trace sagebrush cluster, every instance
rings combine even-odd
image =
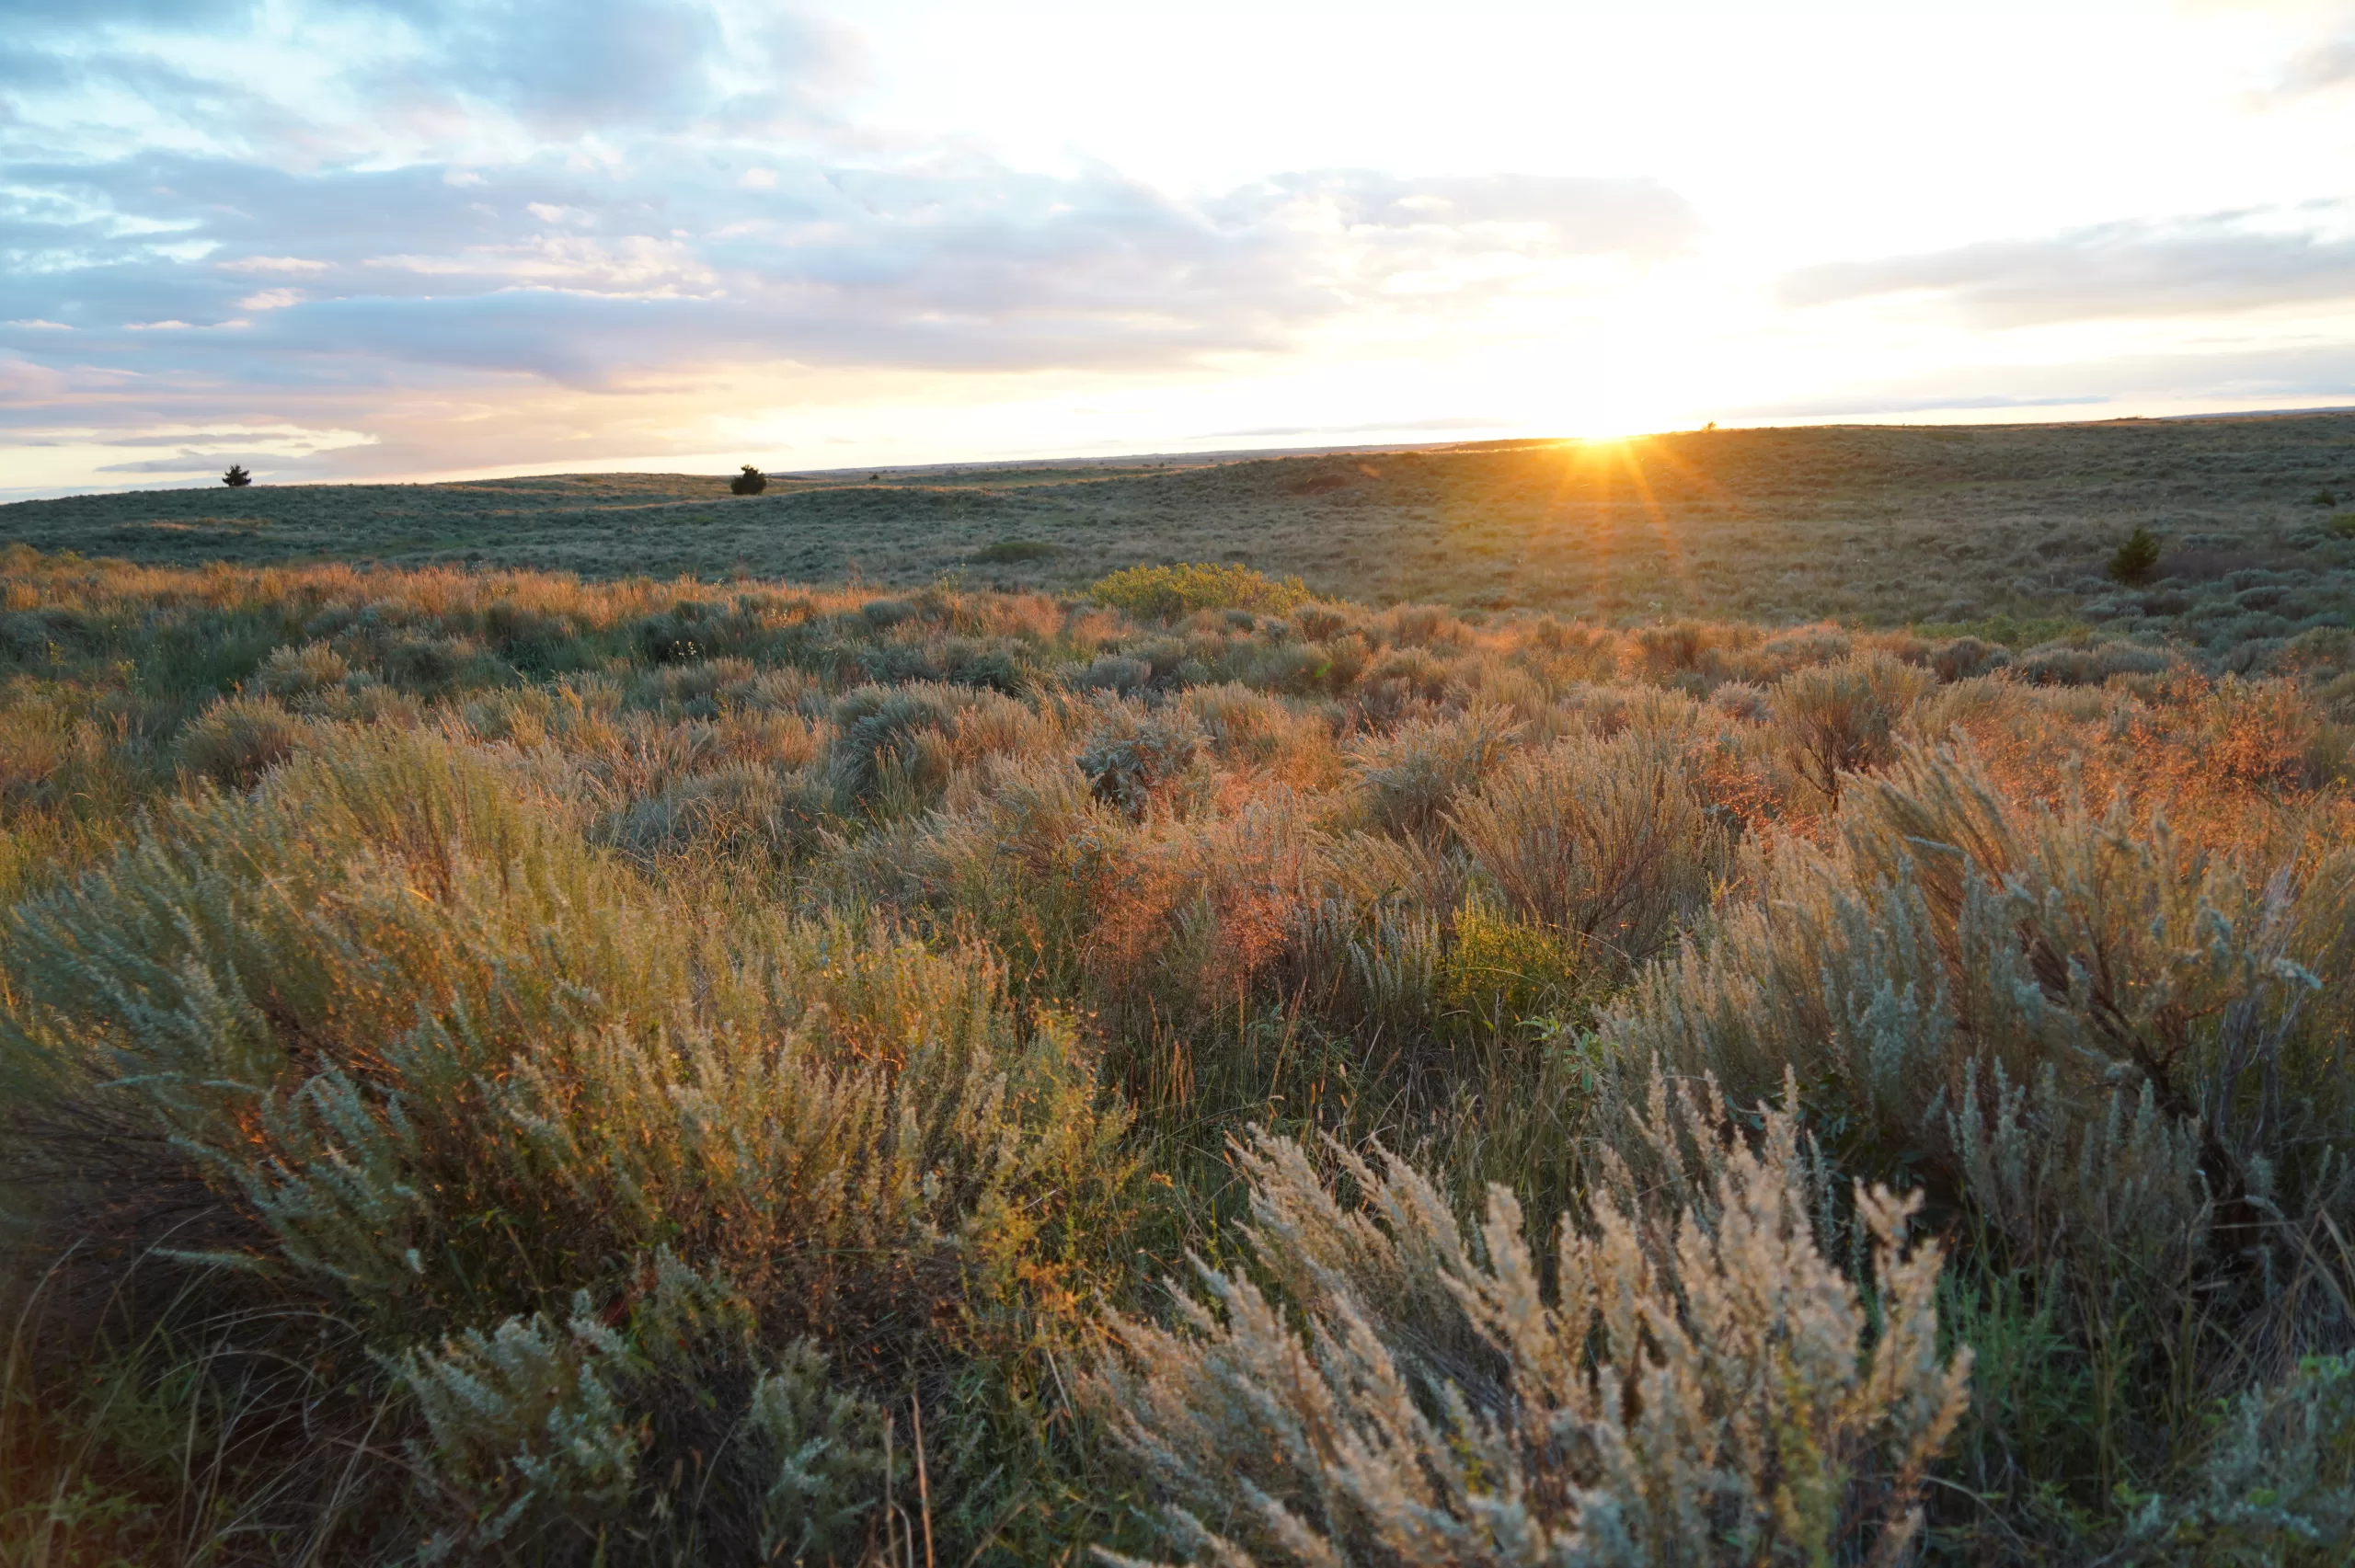
[[[15,553],[0,583],[0,1178],[17,1339],[0,1397],[0,1552],[24,1562],[1024,1562],[1114,1557],[1236,1562],[2336,1562],[2355,1513],[2350,1039],[2355,1033],[2355,637],[2325,626],[2282,641],[2259,678],[2142,642],[1565,617],[1322,601],[1235,566],[1154,570],[1086,599],[933,588],[901,593],[335,567],[171,571]]]

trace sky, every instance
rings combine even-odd
[[[1535,435],[1601,436],[1718,423],[2078,418],[2355,404],[2355,0],[1194,0],[1185,6],[1084,0],[0,0],[0,498],[205,482],[236,461],[268,483],[616,470],[781,470]]]

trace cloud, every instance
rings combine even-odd
[[[39,29],[45,27],[83,30],[94,24],[141,24],[183,28],[213,28],[250,17],[258,7],[258,0],[7,0],[0,6],[0,23],[14,28]]]
[[[1268,427],[1208,432],[1197,439],[1222,440],[1260,439],[1296,436],[1338,436],[1380,434],[1397,432],[1456,432],[1501,429],[1514,421],[1494,418],[1438,418],[1338,425]]]
[[[0,279],[0,314],[73,326],[81,353],[124,331],[221,326],[265,312],[236,333],[237,357],[327,355],[532,373],[583,385],[645,370],[747,361],[1000,369],[1149,367],[1284,345],[1316,324],[1353,311],[1444,318],[1479,306],[1496,288],[1583,257],[1648,264],[1688,245],[1696,225],[1683,200],[1650,182],[1553,178],[1407,180],[1361,171],[1304,172],[1189,201],[1104,170],[1048,177],[968,156],[896,167],[844,167],[810,155],[768,162],[774,184],[748,192],[725,165],[591,173],[552,155],[491,171],[460,189],[437,166],[289,172],[226,158],[156,154],[96,163],[21,163],[0,209],[0,253],[27,261]],[[256,275],[300,277],[302,288],[253,289]]]
[[[198,449],[251,448],[264,444],[274,449],[306,451],[364,444],[366,439],[355,432],[338,430],[310,430],[290,426],[250,428],[189,431],[183,430],[144,435],[108,434],[106,443],[111,446],[142,447],[172,446],[182,447],[182,457],[193,456]]]
[[[211,471],[215,462],[214,455],[190,452],[173,457],[99,465],[95,472],[111,474],[183,474]]]
[[[2276,103],[2288,102],[2335,89],[2355,81],[2355,30],[2338,37],[2318,40],[2291,57],[2266,98]]]
[[[1901,293],[1934,293],[1972,324],[2003,327],[2097,318],[2198,315],[2355,298],[2355,240],[2302,229],[2259,228],[2252,213],[2220,213],[2188,219],[2110,223],[2040,239],[1987,242],[1917,255],[1813,267],[1786,276],[1779,292],[1788,305],[1813,306]]]
[[[1327,202],[1346,225],[1381,230],[1476,235],[1484,231],[1535,231],[1547,249],[1576,255],[1614,254],[1656,260],[1684,251],[1698,237],[1699,222],[1684,200],[1653,181],[1503,175],[1406,179],[1369,170],[1280,177],[1269,185],[1287,201]]]
[[[1734,418],[1768,419],[1885,417],[1916,413],[1981,411],[2099,406],[2112,399],[2102,393],[2066,393],[2030,396],[1995,394],[1897,394],[1869,390],[1841,395],[1741,406],[1729,411]]]
[[[690,118],[716,95],[709,64],[725,40],[712,7],[686,0],[375,0],[375,7],[408,24],[429,61],[436,87],[483,100],[551,132]],[[404,62],[398,73],[413,78],[416,65]]]
[[[454,137],[485,141],[604,139],[697,129],[737,132],[821,122],[856,74],[856,50],[838,30],[778,7],[711,0],[282,0],[266,6],[251,0],[0,0],[0,120],[69,129],[83,143],[127,148],[156,140],[300,160],[426,155]]]
[[[1866,418],[1945,411],[2028,410],[2111,405],[2293,408],[2355,402],[2355,343],[2292,346],[2240,346],[2203,351],[2129,355],[2103,361],[2056,364],[2022,361],[1924,372],[1903,379],[1855,386],[1803,399],[1761,402],[1726,408],[1716,417],[1737,419]]]

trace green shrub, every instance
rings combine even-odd
[[[729,487],[732,494],[739,496],[757,495],[764,491],[768,477],[753,464],[742,464],[741,472],[730,479]]]
[[[314,642],[300,646],[277,648],[266,658],[252,679],[252,690],[300,711],[313,711],[329,702],[350,677],[350,666],[340,654],[325,643]]]
[[[1479,705],[1446,718],[1409,722],[1388,733],[1365,736],[1353,748],[1353,760],[1371,818],[1383,830],[1407,837],[1425,837],[1442,829],[1448,812],[1465,792],[1475,790],[1511,756],[1522,738],[1522,728],[1499,710]]]
[[[2139,585],[2152,577],[2161,559],[2163,548],[2158,539],[2144,527],[2137,527],[2112,555],[2107,567],[2108,574],[2113,580],[2131,586]]]
[[[1085,743],[1076,759],[1078,769],[1088,777],[1094,795],[1133,817],[1139,816],[1190,770],[1202,746],[1201,735],[1182,715],[1140,714],[1123,704],[1111,710]]]
[[[832,791],[819,784],[753,763],[736,763],[682,780],[654,797],[633,804],[612,824],[613,841],[628,854],[645,860],[684,854],[749,859],[772,867],[782,866],[815,847],[831,815]]]
[[[246,487],[253,482],[249,472],[240,464],[233,464],[223,474],[223,483],[229,487]]]
[[[1980,1412],[1965,1450],[1979,1457],[1964,1483],[2005,1500],[2008,1530],[2035,1516],[2028,1481],[2097,1508],[2116,1485],[2162,1482],[2206,1414],[2206,1388],[2230,1386],[2246,1359],[2341,1344],[2355,1325],[2327,1291],[2292,1316],[2271,1285],[2316,1266],[2298,1237],[2355,1228],[2355,1100],[2342,1066],[2348,1003],[2316,979],[2348,961],[2355,864],[2329,838],[2289,846],[2280,864],[2232,864],[2131,816],[2011,803],[1967,755],[1910,751],[1889,774],[1852,788],[1825,848],[1782,842],[1703,944],[1652,969],[1604,1019],[1602,1035],[1632,1104],[1654,1062],[1680,1074],[1713,1073],[1738,1097],[1763,1095],[1793,1072],[1832,1157],[1864,1178],[1918,1180],[1960,1217],[1966,1281],[2026,1281],[2062,1342],[2056,1366],[2085,1368],[2104,1394],[2074,1407],[2068,1432],[2034,1439],[2003,1408]]]
[[[2154,1559],[2188,1563],[2272,1568],[2320,1568],[2343,1562],[2349,1543],[2355,1540],[2355,1356],[2306,1357],[2277,1385],[2250,1390],[2230,1402],[2188,1497],[2148,1499],[2145,1518],[2162,1528]]]
[[[1652,735],[1631,732],[1605,740],[1579,736],[1512,761],[1449,815],[1451,826],[1479,872],[1518,913],[1585,949],[1587,962],[1600,974],[1640,964],[1674,941],[1682,925],[1704,912],[1726,864],[1729,842],[1689,787],[1672,751]]]
[[[1081,691],[1108,691],[1123,696],[1143,690],[1153,680],[1153,668],[1146,661],[1117,654],[1105,654],[1097,657],[1071,679],[1071,683]]]
[[[1760,1149],[1726,1138],[1722,1105],[1657,1095],[1642,1132],[1680,1157],[1677,1183],[1648,1193],[1618,1179],[1583,1213],[1565,1214],[1542,1272],[1511,1191],[1491,1187],[1483,1227],[1467,1236],[1430,1182],[1395,1158],[1373,1166],[1336,1147],[1327,1152],[1359,1196],[1347,1204],[1298,1145],[1260,1134],[1235,1157],[1252,1189],[1246,1243],[1260,1276],[1196,1265],[1204,1301],[1179,1292],[1175,1329],[1119,1316],[1089,1390],[1112,1432],[1166,1501],[1173,1541],[1215,1562],[1735,1564],[1896,1561],[1919,1530],[1922,1482],[1961,1412],[1970,1355],[1940,1355],[1935,1301],[1939,1248],[1904,1243],[1918,1201],[1860,1189],[1855,1198],[1868,1239],[1873,1310],[1819,1244],[1811,1220],[1818,1200],[1793,1118],[1768,1111]]]
[[[1455,910],[1451,939],[1439,972],[1434,997],[1444,1013],[1464,1020],[1482,1035],[1508,1032],[1532,1021],[1557,1028],[1561,1016],[1576,1005],[1591,967],[1585,953],[1556,933],[1473,901]]]
[[[270,769],[289,760],[302,743],[306,726],[270,699],[237,697],[216,703],[182,730],[176,748],[182,768],[225,788],[241,789],[251,785]]]
[[[1143,618],[1172,620],[1205,609],[1240,609],[1281,614],[1313,597],[1296,578],[1277,581],[1240,564],[1190,563],[1166,566],[1141,566],[1116,572],[1093,584],[1088,594],[1097,602]]]
[[[834,784],[850,800],[888,815],[931,802],[947,783],[960,756],[994,749],[990,737],[1019,746],[1038,722],[1028,709],[1005,696],[977,688],[926,682],[900,685],[867,684],[852,689],[835,702],[832,715],[835,733],[830,748],[828,768]]]

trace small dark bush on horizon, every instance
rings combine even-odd
[[[732,493],[741,496],[760,494],[764,490],[767,481],[766,475],[755,466],[748,464],[743,465],[741,473],[730,480],[729,486]]]
[[[2138,526],[2113,555],[2108,566],[2108,575],[2114,580],[2129,586],[2138,585],[2149,579],[2157,567],[2162,551],[2159,541],[2145,528]]]
[[[252,481],[249,472],[241,464],[232,464],[223,475],[223,483],[229,487],[244,487],[249,486]]]

